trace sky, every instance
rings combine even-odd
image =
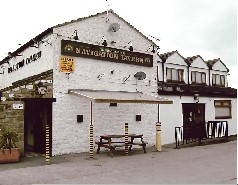
[[[161,40],[157,42],[151,38],[156,44],[160,46],[160,54],[176,50],[185,58],[196,55],[200,55],[205,61],[220,58],[225,65],[229,68],[228,85],[237,89],[238,86],[236,78],[237,74],[237,4],[236,0],[106,0],[69,0],[65,1],[59,0],[8,0],[0,2],[1,11],[0,12],[0,20],[1,26],[0,33],[0,60],[6,57],[8,52],[14,52],[20,45],[18,44],[24,44],[48,28],[59,24],[105,11],[110,8],[121,17],[139,30],[146,36],[150,35]]]

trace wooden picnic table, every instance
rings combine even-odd
[[[117,139],[124,138],[125,138],[125,135],[121,135],[116,134],[112,135],[101,135],[100,137],[100,141],[98,142],[94,142],[98,145],[97,152],[99,155],[100,147],[104,147],[109,149],[109,154],[110,152],[111,157],[113,157],[113,152],[116,148],[117,147],[129,146],[129,150],[131,150],[133,145],[137,145],[142,146],[145,154],[146,152],[146,145],[147,143],[143,141],[143,134],[129,134],[128,137],[128,142],[126,145],[125,141],[119,140]],[[138,140],[135,140],[136,139]]]

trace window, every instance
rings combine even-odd
[[[215,111],[215,119],[225,119],[232,118],[231,111],[231,101],[229,100],[216,100],[214,101]]]
[[[184,70],[182,69],[166,68],[167,81],[170,82],[184,82],[184,80],[183,76]]]
[[[206,73],[202,72],[192,71],[191,73],[192,75],[191,76],[192,84],[206,84]]]
[[[225,76],[224,75],[214,74],[212,76],[212,85],[215,86],[225,86]]]

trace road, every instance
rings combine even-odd
[[[73,154],[53,157],[51,165],[45,165],[43,156],[34,157],[23,160],[19,163],[11,164],[0,164],[0,185],[25,184],[112,184],[197,184],[237,184],[237,140],[224,143],[176,149],[168,145],[162,147],[163,152],[156,152],[154,148],[148,148],[148,151],[145,155],[142,150],[135,150],[131,152],[129,156],[125,156],[122,151],[117,151],[112,159],[105,151],[99,154],[95,154],[95,159],[88,159],[89,153]]]

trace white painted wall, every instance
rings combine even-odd
[[[110,23],[106,21],[106,15],[100,15],[100,16],[88,19],[75,23],[54,29],[54,35],[55,39],[54,46],[54,57],[53,78],[54,80],[53,95],[57,100],[53,105],[53,155],[65,153],[83,152],[89,150],[89,120],[90,112],[89,105],[90,101],[68,94],[68,89],[89,89],[115,91],[125,91],[134,92],[139,91],[148,94],[157,95],[157,61],[159,58],[156,54],[146,51],[152,43],[146,39],[134,29],[128,26],[124,21],[113,15],[110,16]],[[93,110],[93,116],[95,140],[99,140],[99,136],[105,134],[122,134],[124,131],[124,123],[129,122],[129,133],[144,134],[145,141],[149,142],[149,145],[155,145],[155,126],[158,119],[158,110],[157,105],[135,104],[118,104],[118,107],[109,107],[109,104],[95,104]],[[61,47],[61,39],[71,36],[75,29],[77,29],[80,42],[95,44],[105,35],[110,47],[125,49],[123,46],[127,46],[127,43],[132,40],[134,51],[152,54],[154,58],[154,67],[147,67],[117,63],[113,62],[90,59],[88,58],[74,57],[75,63],[75,71],[67,77],[67,74],[59,72],[59,66]],[[116,22],[120,24],[120,30],[114,33],[108,32],[109,24]],[[146,72],[146,79],[140,82],[134,78],[134,74],[139,71]],[[76,119],[78,114],[84,115],[85,122],[77,124]],[[138,114],[142,115],[142,122],[136,122],[134,117]],[[100,80],[96,77],[104,72],[104,76]],[[112,40],[117,42],[115,45],[110,45]],[[130,75],[126,83],[122,80]],[[114,71],[112,75],[110,71]]]
[[[29,47],[19,54],[19,55],[23,55],[14,57],[9,60],[9,65],[5,63],[5,64],[2,65],[4,69],[4,73],[1,78],[3,79],[0,82],[0,89],[11,86],[13,82],[15,82],[31,76],[39,74],[48,70],[52,69],[53,64],[52,59],[53,61],[53,49],[51,45],[49,44],[43,43],[42,45],[41,41],[38,48],[33,47]],[[8,68],[11,66],[16,64],[24,59],[28,58],[32,55],[37,53],[41,50],[41,57],[35,61],[28,64],[26,64],[21,68],[11,73],[8,73]],[[52,43],[52,35],[49,35],[42,39],[42,40],[46,40],[50,43]]]
[[[212,69],[216,71],[220,71],[227,72],[227,69],[221,61],[220,60],[218,61],[213,65]]]
[[[180,96],[166,96],[162,95],[161,97],[168,98],[170,98],[174,100],[174,104],[172,105],[160,105],[160,120],[162,125],[161,130],[162,128],[162,143],[165,144],[175,142],[174,136],[175,137],[174,131],[175,133],[175,127],[179,127],[183,125],[182,103],[195,103],[193,97],[184,96],[178,97]],[[205,121],[220,121],[219,119],[215,119],[215,115],[214,100],[231,100],[232,106],[232,119],[222,119],[220,120],[227,121],[228,121],[228,126],[229,130],[228,134],[231,135],[237,134],[237,100],[233,98],[228,98],[200,97],[199,99],[199,103],[205,103]]]
[[[207,65],[201,57],[198,57],[191,63],[191,67],[198,68],[207,69],[208,70],[209,69]]]

